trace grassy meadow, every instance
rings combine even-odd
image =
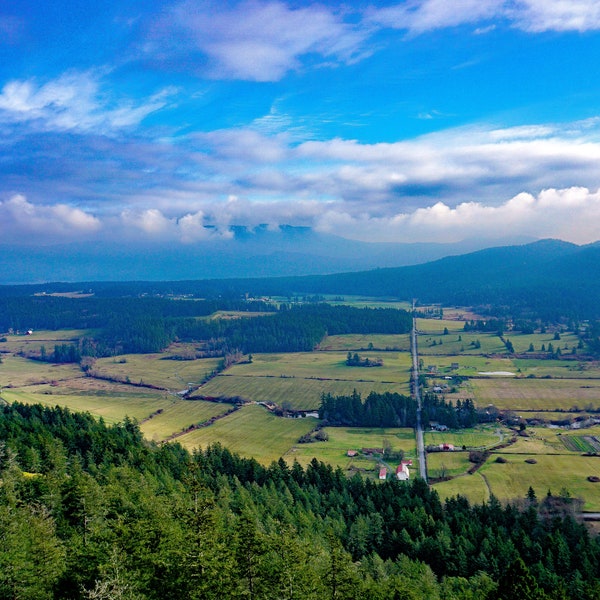
[[[301,436],[312,430],[317,423],[317,419],[309,418],[290,419],[277,417],[259,405],[248,405],[217,421],[211,426],[195,430],[177,438],[178,442],[190,449],[198,447],[205,447],[210,444],[218,442],[235,452],[248,457],[252,457],[264,464],[269,464],[287,454]]]
[[[296,444],[288,451],[284,457],[288,462],[298,461],[302,466],[308,464],[313,458],[343,469],[349,474],[359,472],[372,476],[378,476],[379,462],[375,459],[359,455],[353,458],[347,455],[348,450],[359,450],[363,448],[382,448],[388,445],[391,450],[395,452],[402,451],[406,459],[413,459],[414,469],[418,468],[416,464],[416,451],[414,430],[403,428],[360,428],[328,427],[323,429],[329,437],[328,441],[315,442],[307,444]],[[390,469],[395,469],[397,461],[389,464]]]
[[[100,377],[108,377],[123,381],[127,380],[133,383],[141,382],[165,389],[176,391],[187,389],[191,385],[196,385],[202,381],[206,375],[214,370],[221,359],[215,358],[188,360],[173,360],[171,352],[152,354],[132,354],[124,355],[113,358],[103,358],[96,360],[93,369]]]

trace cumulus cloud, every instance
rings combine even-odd
[[[502,238],[508,231],[512,235],[545,238],[557,238],[578,243],[591,243],[600,239],[600,191],[592,192],[585,188],[575,187],[560,190],[554,189],[544,190],[535,196],[524,192],[495,207],[478,202],[467,202],[451,207],[441,202],[409,212],[399,213],[383,217],[374,217],[367,214],[353,215],[343,211],[331,210],[319,217],[315,226],[317,230],[367,241],[424,242],[453,242],[476,236],[489,239]]]
[[[152,97],[141,103],[121,99],[114,101],[108,98],[101,88],[101,77],[91,72],[71,72],[62,75],[56,79],[41,83],[34,79],[10,81],[4,85],[0,94],[0,122],[12,124],[17,123],[27,123],[37,129],[45,131],[65,131],[107,133],[137,125],[147,116],[165,106],[169,95],[176,91],[170,88],[162,90]]]
[[[154,22],[143,47],[145,53],[172,64],[173,57],[190,53],[190,47],[206,59],[197,62],[204,65],[203,73],[215,78],[234,78],[256,81],[276,81],[289,71],[301,68],[301,58],[322,64],[328,61],[350,62],[365,52],[362,47],[367,32],[343,21],[343,16],[327,7],[317,4],[293,8],[281,1],[248,0],[227,5],[220,2],[208,1],[189,1],[175,5],[170,12]]]
[[[31,203],[22,195],[15,195],[0,204],[0,234],[4,242],[19,241],[34,241],[69,239],[78,239],[94,233],[101,229],[101,223],[99,219],[81,209],[64,204],[46,205],[35,205]]]

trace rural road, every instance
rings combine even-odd
[[[416,317],[413,316],[413,322],[411,337],[412,371],[412,392],[417,404],[417,418],[416,427],[417,449],[420,475],[427,483],[427,471],[421,411],[422,411],[419,383],[418,358]],[[413,314],[414,316],[414,301],[413,303]]]

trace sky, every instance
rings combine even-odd
[[[562,239],[583,245],[600,239],[600,0],[437,0],[318,2],[283,0],[206,1],[0,0],[0,244],[44,244],[68,241],[195,244],[230,238],[233,226],[301,226],[355,240],[375,242],[453,242],[473,238],[496,239],[507,235]]]

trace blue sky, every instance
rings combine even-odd
[[[582,244],[600,239],[600,2],[596,0],[412,0],[401,2],[198,1],[31,1],[0,2],[0,235],[3,243],[47,243],[75,240],[198,243],[231,236],[231,226],[295,225],[362,241],[449,242],[475,237],[490,239],[511,235],[560,238]]]

